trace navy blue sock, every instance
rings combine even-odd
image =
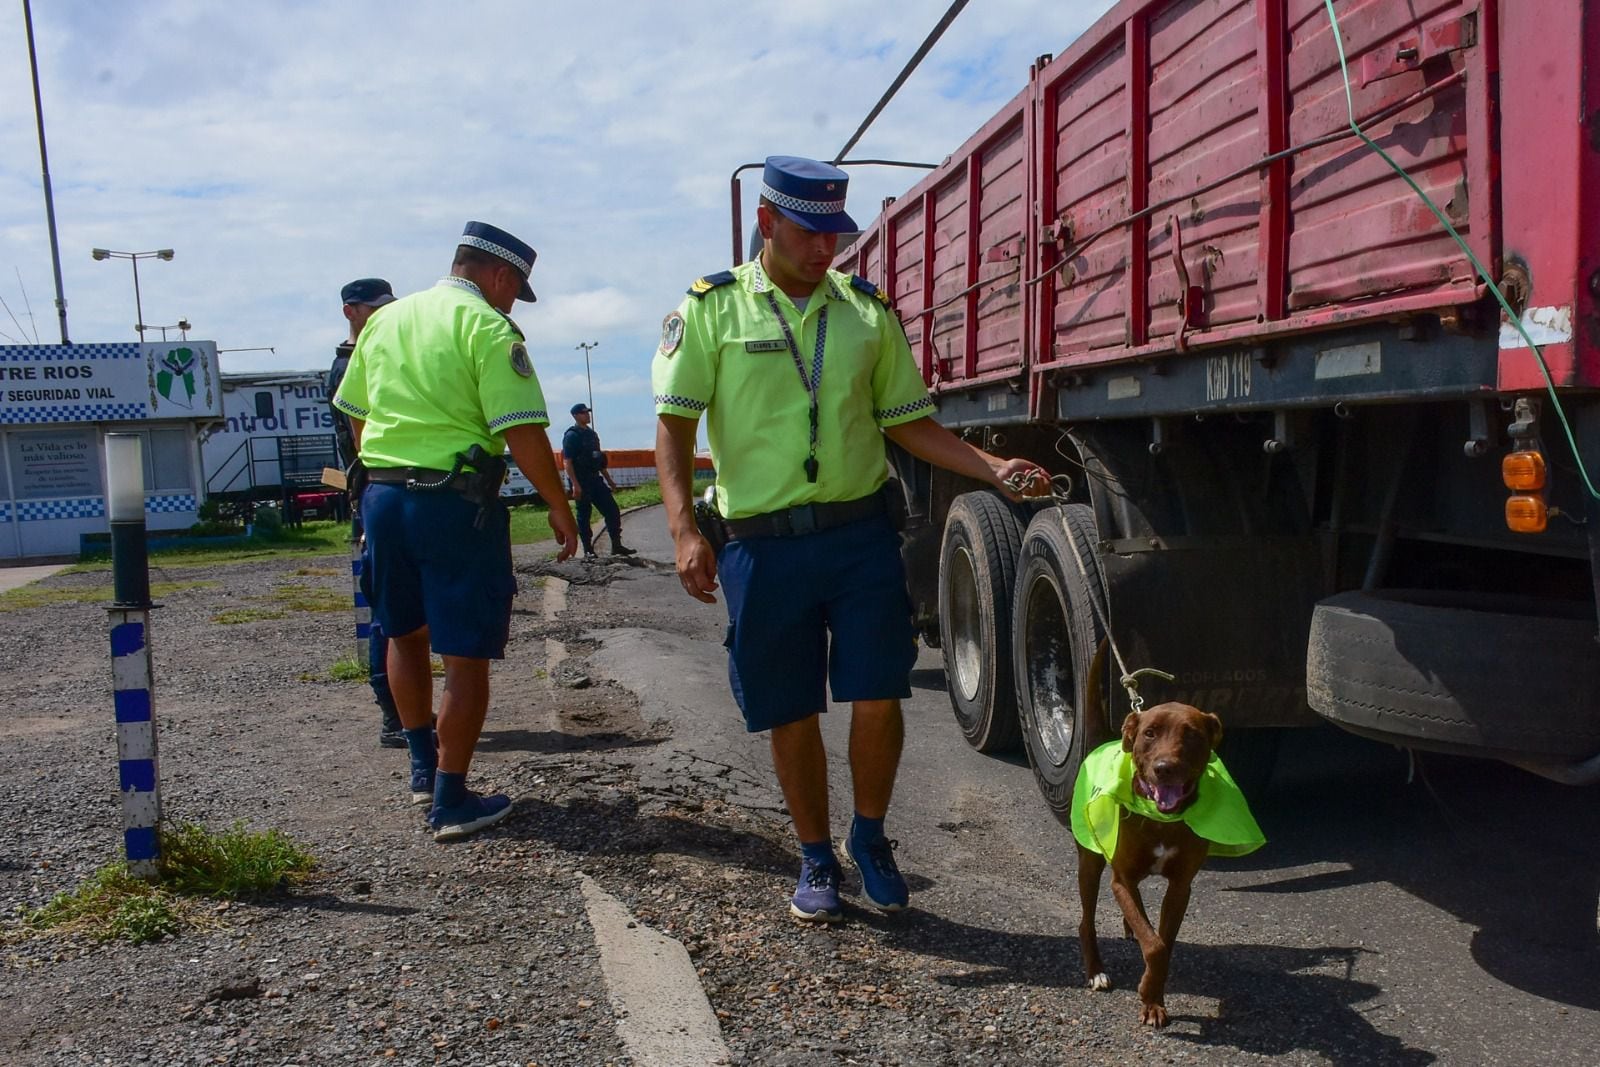
[[[467,794],[465,783],[466,774],[438,771],[435,778],[435,786],[434,807],[447,809],[456,807],[465,801]]]
[[[801,843],[801,849],[803,857],[817,865],[836,864],[836,860],[831,840],[824,840],[820,842]]]
[[[415,729],[406,729],[403,731],[410,753],[412,771],[424,771],[433,770],[437,764],[437,758],[434,733],[431,727],[423,727]]]
[[[867,844],[883,837],[884,818],[870,819],[856,813],[854,817],[851,832],[852,839],[859,844]]]

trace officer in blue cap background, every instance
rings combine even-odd
[[[504,656],[515,584],[511,560],[508,514],[499,497],[506,449],[546,502],[562,560],[577,548],[577,530],[546,435],[549,417],[522,332],[508,315],[516,300],[535,300],[528,280],[536,253],[504,229],[469,221],[458,243],[450,274],[433,287],[396,301],[370,320],[358,339],[334,404],[349,417],[368,485],[360,495],[372,589],[373,613],[389,640],[388,675],[411,758],[410,798],[429,805],[435,841],[449,841],[470,835],[506,817],[512,802],[503,794],[482,795],[467,788],[465,780],[488,707],[490,661]],[[444,661],[445,683],[437,721],[437,746],[430,725],[433,688],[429,650]]]
[[[620,509],[613,495],[616,486],[607,468],[607,461],[597,433],[592,426],[592,413],[587,405],[581,402],[569,409],[575,423],[564,432],[562,444],[563,463],[571,479],[577,506],[577,518],[584,557],[593,555],[591,520],[592,509],[600,510],[611,545],[611,554],[624,557],[636,554],[634,550],[623,545],[621,539],[622,523]]]
[[[910,895],[884,828],[903,743],[902,699],[910,696],[909,674],[916,656],[910,604],[889,495],[885,437],[921,459],[1013,496],[1004,480],[1042,470],[1024,459],[1000,460],[962,441],[931,418],[935,409],[887,297],[872,282],[830,270],[840,234],[859,229],[845,210],[848,175],[824,162],[776,155],[766,160],[757,217],[764,248],[750,263],[696,280],[678,309],[665,318],[651,376],[658,419],[657,460],[680,580],[691,597],[712,603],[720,574],[727,601],[730,684],[750,731],[770,731],[774,764],[802,849],[801,873],[789,906],[793,915],[814,922],[840,919],[840,868],[831,843],[826,755],[817,718],[828,700],[852,703],[849,749],[855,812],[846,844],[869,902],[886,912],[905,908]],[[726,545],[715,550],[697,525],[690,489],[698,419],[704,413],[717,477],[715,518],[706,527]]]
[[[335,357],[328,373],[325,391],[330,404],[341,468],[348,468],[356,459],[357,452],[348,416],[331,403],[345,375],[351,354],[365,324],[378,309],[396,300],[390,282],[381,278],[363,278],[347,283],[341,290],[343,313],[348,325],[348,338],[337,345]],[[369,683],[381,712],[379,744],[385,747],[406,748],[403,730],[387,680],[387,644],[380,627],[374,623],[369,626],[368,653]],[[358,505],[351,512],[351,541],[360,544],[363,534]],[[363,568],[360,592],[371,603],[370,574]]]

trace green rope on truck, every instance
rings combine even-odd
[[[1521,316],[1515,313],[1492,277],[1445,215],[1403,168],[1360,128],[1355,115],[1352,86],[1342,39],[1342,31],[1331,0],[1324,0],[1339,58],[1351,127],[1355,134],[1385,161],[1423,202],[1462,250],[1535,356],[1553,405],[1570,446],[1582,480],[1591,497],[1600,500],[1600,494],[1590,479],[1572,430],[1542,353],[1522,323]]]

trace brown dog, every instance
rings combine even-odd
[[[1211,846],[1183,821],[1163,822],[1122,810],[1112,860],[1112,892],[1124,916],[1127,932],[1139,942],[1146,967],[1139,985],[1141,1023],[1159,1027],[1168,1023],[1164,994],[1171,954],[1190,896],[1191,884]],[[1200,781],[1223,730],[1218,717],[1182,703],[1166,703],[1127,716],[1122,727],[1122,749],[1133,754],[1133,791],[1147,799],[1164,815],[1179,814],[1195,802]],[[1095,932],[1095,904],[1107,858],[1079,843],[1078,879],[1083,917],[1080,924],[1081,953],[1090,988],[1108,991],[1112,985],[1102,966]],[[1152,928],[1139,892],[1139,883],[1154,873],[1169,880],[1158,928]],[[1098,681],[1090,680],[1087,709],[1091,722],[1104,721],[1104,711]]]

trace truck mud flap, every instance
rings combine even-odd
[[[1600,652],[1596,647],[1596,620],[1588,604],[1562,605],[1522,598],[1387,589],[1376,593],[1347,592],[1319,602],[1313,616],[1307,656],[1308,695],[1313,708],[1327,719],[1355,733],[1416,748],[1500,758],[1582,760],[1600,752]]]
[[[1129,542],[1111,542],[1102,558],[1110,592],[1112,628],[1130,668],[1154,667],[1176,676],[1171,684],[1151,677],[1140,686],[1148,705],[1170,700],[1188,703],[1218,715],[1227,728],[1310,725],[1317,721],[1305,701],[1304,662],[1310,608],[1319,595],[1320,567],[1312,541],[1306,538],[1228,538],[1158,538],[1138,550]]]

